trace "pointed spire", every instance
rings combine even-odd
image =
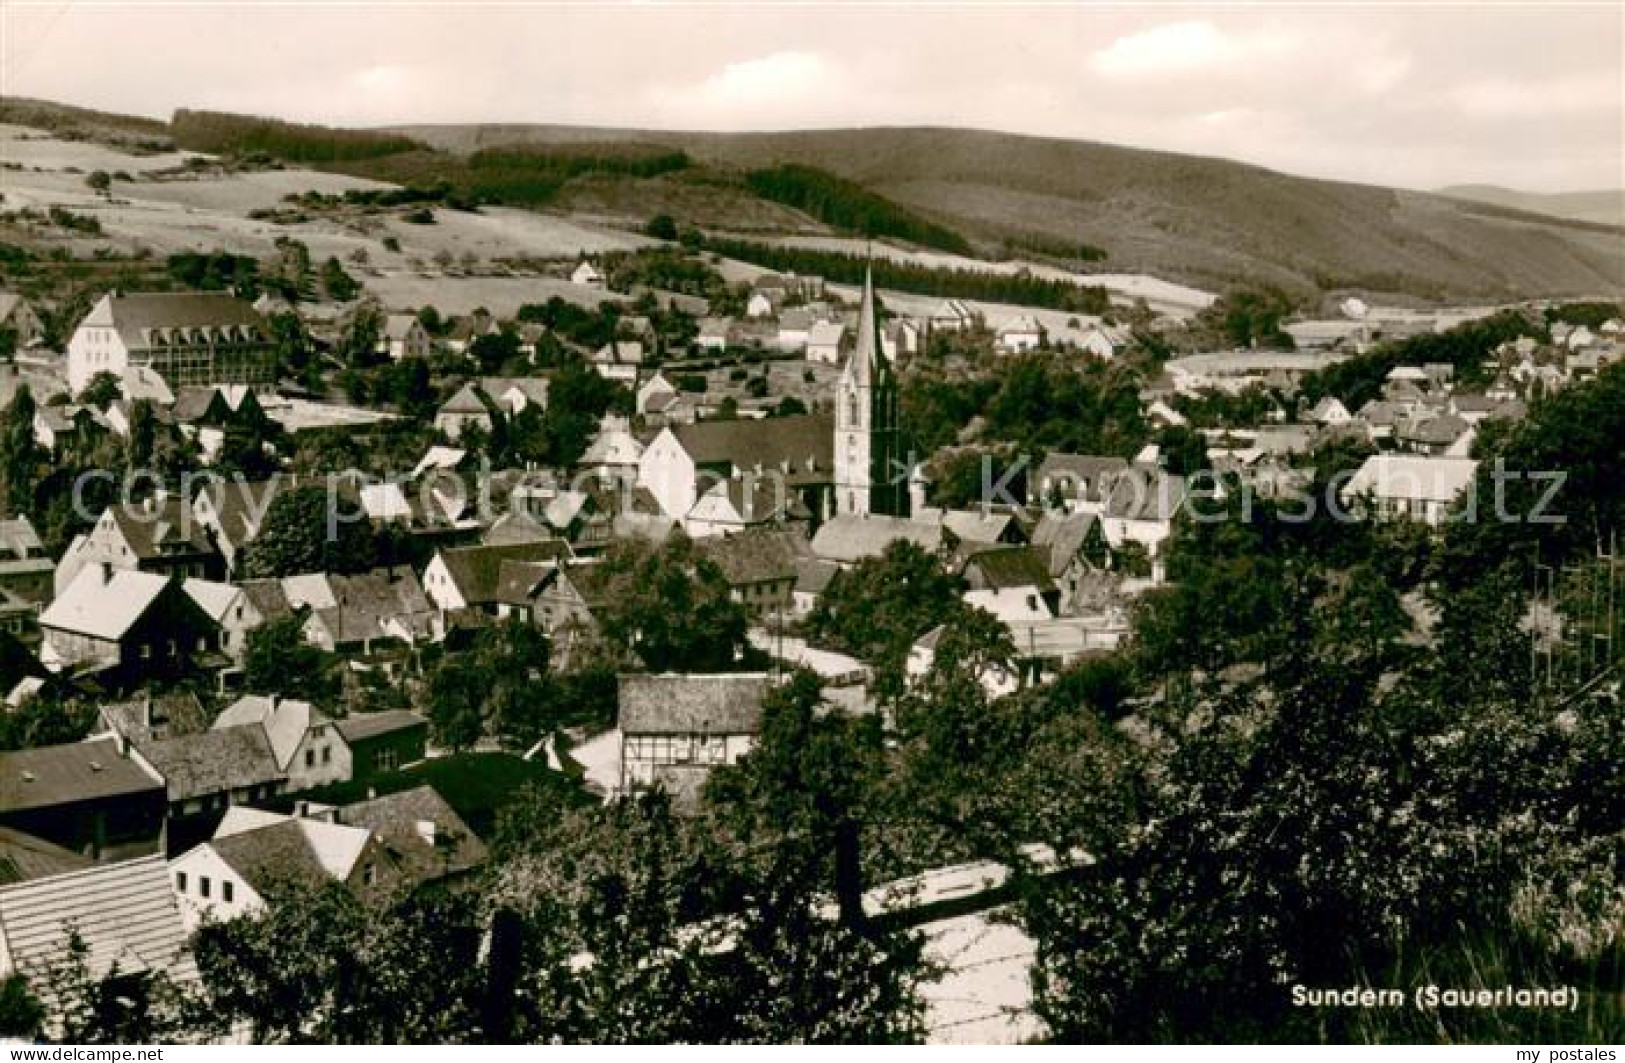
[[[890,367],[885,355],[878,314],[876,310],[871,268],[866,267],[865,277],[857,329],[856,344],[850,365],[854,378],[865,383],[885,373]]]

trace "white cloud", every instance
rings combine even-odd
[[[1454,105],[1469,116],[1494,119],[1530,117],[1604,110],[1620,111],[1625,93],[1625,81],[1617,71],[1555,78],[1548,81],[1495,79],[1472,82],[1458,87],[1449,95]]]
[[[805,119],[827,111],[832,100],[841,96],[845,81],[839,69],[816,52],[786,51],[729,63],[699,83],[657,93],[657,106],[677,119],[707,127],[724,127],[738,122],[782,125],[783,115],[797,115]]]
[[[1208,20],[1195,20],[1166,24],[1117,39],[1091,56],[1090,66],[1104,77],[1128,79],[1188,74],[1238,66],[1244,63],[1269,61],[1290,52],[1292,40],[1277,32],[1225,33]]]
[[[351,80],[354,89],[372,96],[389,97],[400,93],[412,85],[411,73],[403,67],[390,65],[380,65],[365,68],[352,75]]]

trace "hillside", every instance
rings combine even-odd
[[[1452,198],[1571,220],[1625,226],[1625,190],[1609,191],[1586,191],[1559,193],[1531,193],[1489,185],[1456,185],[1437,190],[1439,194]]]
[[[1487,206],[1444,196],[1296,177],[1223,160],[1090,143],[955,129],[913,128],[726,134],[511,125],[402,127],[396,130],[443,150],[465,153],[501,145],[654,140],[712,166],[747,170],[791,163],[818,167],[857,183],[994,249],[1012,237],[1064,240],[1106,249],[1105,270],[1150,272],[1214,289],[1250,280],[1301,290],[1355,290],[1459,300],[1615,292],[1625,286],[1625,229]]]
[[[1116,276],[1151,275],[1215,292],[1246,283],[1275,285],[1304,296],[1351,291],[1386,301],[1497,301],[1525,297],[1617,295],[1625,290],[1625,227],[1559,215],[1591,212],[1592,196],[1546,197],[1459,188],[1446,195],[1300,178],[1234,162],[1083,142],[936,127],[728,134],[528,125],[405,126],[386,130],[336,130],[241,116],[179,111],[173,124],[106,114],[35,100],[0,98],[0,121],[50,130],[57,136],[146,154],[170,147],[266,152],[358,178],[416,185],[448,184],[468,201],[507,204],[485,212],[634,229],[659,212],[705,229],[762,238],[854,236],[853,223],[885,222],[894,239],[998,258],[1029,259]]]

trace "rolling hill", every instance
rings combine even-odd
[[[1625,190],[1609,191],[1585,191],[1558,193],[1529,193],[1492,185],[1455,185],[1438,190],[1440,194],[1452,198],[1566,219],[1614,225],[1625,225]]]
[[[948,128],[879,128],[766,133],[705,133],[533,125],[416,125],[377,130],[325,130],[233,116],[216,117],[272,127],[258,134],[333,141],[328,158],[306,157],[305,165],[384,181],[421,182],[445,176],[478,194],[482,186],[536,191],[534,202],[510,195],[499,202],[632,228],[659,212],[706,229],[763,238],[839,234],[839,215],[889,216],[905,231],[944,233],[984,256],[1047,259],[1053,249],[1086,249],[1091,272],[1152,275],[1216,291],[1247,284],[1274,285],[1301,296],[1350,291],[1377,298],[1461,302],[1556,296],[1618,296],[1625,291],[1625,226],[1594,221],[1592,194],[1546,197],[1458,188],[1447,195],[1303,178],[1229,161],[1085,142]],[[0,99],[0,121],[49,128],[58,135],[151,151],[168,147],[164,134],[186,148],[185,111],[169,124],[14,98]],[[681,152],[682,165],[644,174],[617,173],[603,165],[581,169],[580,156],[604,157],[615,146],[635,153]],[[763,193],[761,174],[797,166],[819,171],[777,201]],[[548,173],[490,168],[521,146],[528,153],[557,153]],[[410,146],[404,153],[385,143],[390,137]]]
[[[1073,141],[958,129],[894,128],[727,134],[512,125],[404,126],[395,130],[444,150],[462,154],[499,145],[631,141],[662,143],[714,167],[747,170],[786,164],[815,166],[861,185],[993,249],[1012,237],[1056,239],[1103,247],[1109,255],[1102,269],[1150,272],[1214,289],[1245,282],[1274,284],[1298,291],[1347,289],[1455,300],[1613,293],[1625,288],[1625,229],[1432,194],[1296,177],[1230,161]]]

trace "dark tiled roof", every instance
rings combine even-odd
[[[264,728],[258,724],[249,724],[156,741],[137,742],[137,748],[165,780],[170,802],[285,780]]]
[[[491,410],[491,400],[472,382],[464,385],[438,409],[440,414],[457,414],[472,415],[489,414]]]
[[[89,858],[40,838],[5,826],[0,826],[0,887],[16,883],[82,869],[91,866],[93,862]]]
[[[1397,428],[1397,434],[1400,438],[1428,445],[1447,445],[1453,443],[1470,429],[1468,423],[1455,415],[1446,414],[1438,416],[1427,417],[1404,423]]]
[[[773,683],[766,674],[734,674],[712,675],[669,674],[665,675],[622,675],[619,680],[619,726],[624,734],[755,734],[760,732],[762,701]]]
[[[352,575],[323,575],[331,594],[332,604],[321,603],[313,609],[317,618],[337,642],[350,643],[387,637],[386,625],[393,622],[408,626],[419,634],[425,634],[435,611],[415,573],[408,567],[375,570]]]
[[[1096,518],[1091,514],[1060,514],[1044,513],[1033,532],[1033,544],[1046,558],[1051,577],[1061,575],[1081,552]]]
[[[193,514],[189,505],[175,495],[146,504],[119,505],[112,510],[114,520],[137,558],[149,560],[179,553],[210,553],[215,549],[205,529]]]
[[[11,812],[106,798],[164,791],[163,783],[131,758],[119,755],[118,740],[111,737],[0,754],[0,811]]]
[[[1046,456],[1032,482],[1035,490],[1041,490],[1046,482],[1056,487],[1068,482],[1075,488],[1080,483],[1088,484],[1088,498],[1100,499],[1105,497],[1102,487],[1110,482],[1113,476],[1126,470],[1129,463],[1122,458],[1052,452]]]
[[[1187,492],[1186,484],[1182,478],[1157,471],[1134,467],[1115,478],[1106,507],[1107,516],[1117,518],[1139,520],[1171,520],[1183,505]]]
[[[278,490],[280,481],[276,480],[254,482],[232,481],[212,481],[203,488],[219,519],[221,537],[237,547],[245,545],[257,532],[255,517],[263,518],[268,511],[270,502]]]
[[[512,512],[504,514],[491,524],[481,537],[485,546],[503,546],[544,541],[553,538],[553,533],[549,528],[524,512]]]
[[[502,570],[506,561],[555,561],[569,557],[571,553],[568,543],[562,540],[553,539],[498,545],[485,545],[442,549],[438,555],[463,598],[472,605],[497,601]]]
[[[549,562],[539,562],[503,560],[500,567],[496,589],[493,596],[495,601],[508,605],[523,606],[530,604],[540,584],[552,574],[555,565]]]
[[[249,303],[223,293],[192,292],[188,293],[140,293],[110,296],[108,300],[112,315],[112,324],[130,349],[144,349],[162,341],[179,342],[187,338],[185,333],[194,330],[209,330],[212,339],[221,330],[244,331],[258,340],[266,335],[263,320]]]
[[[266,621],[291,615],[294,609],[288,598],[281,581],[277,579],[255,579],[242,581],[239,585],[249,601]]]
[[[561,582],[567,583],[592,610],[608,603],[613,580],[606,566],[593,562],[578,562],[561,565],[559,569]]]
[[[705,421],[670,429],[696,464],[711,467],[726,465],[731,468],[783,472],[794,482],[828,482],[832,474],[834,424],[828,416],[817,414],[749,420]]]
[[[258,892],[263,893],[276,884],[298,884],[319,885],[332,879],[314,851],[305,830],[296,818],[282,822],[216,838],[208,843],[218,856]]]
[[[420,884],[474,868],[484,863],[488,856],[486,845],[431,786],[425,785],[345,806],[337,810],[336,821],[344,825],[366,828],[379,838],[402,871]],[[432,840],[425,836],[424,824],[433,824]]]
[[[103,704],[100,710],[101,720],[113,731],[132,739],[167,738],[200,733],[208,729],[211,722],[208,712],[194,693],[187,692],[145,696],[133,700]]]
[[[36,557],[43,555],[44,547],[35,528],[26,516],[0,520],[0,552],[15,558]]]
[[[348,744],[419,727],[427,728],[428,722],[425,718],[407,710],[387,710],[382,712],[356,713],[335,722],[335,727]]]
[[[851,563],[870,557],[879,557],[891,542],[901,540],[913,542],[928,552],[934,552],[942,546],[944,529],[941,524],[912,521],[905,518],[885,516],[863,516],[847,514],[834,517],[819,528],[812,541],[813,552],[820,558],[843,563]]]
[[[840,566],[834,563],[813,558],[807,558],[796,561],[796,583],[794,588],[797,593],[820,595],[826,590],[836,574],[840,571]]]
[[[1047,564],[1037,551],[1026,545],[981,550],[969,558],[964,565],[965,574],[973,585],[993,590],[1032,586],[1045,591],[1053,588]]]
[[[811,556],[810,546],[805,537],[795,530],[757,529],[725,537],[706,537],[695,541],[699,553],[717,564],[731,586],[795,579],[797,561]]]

